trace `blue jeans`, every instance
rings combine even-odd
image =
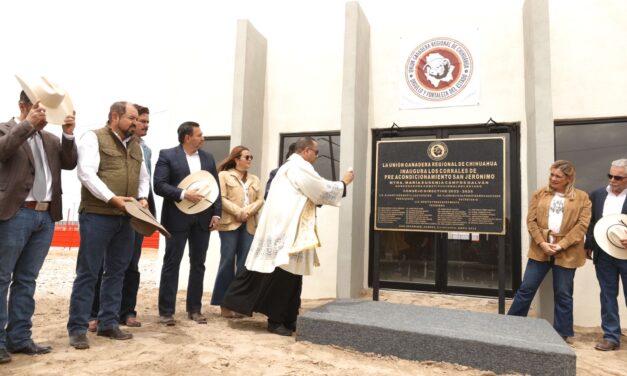
[[[244,269],[247,255],[252,243],[254,236],[248,233],[245,222],[238,228],[231,231],[219,231],[221,243],[221,247],[220,251],[221,255],[218,272],[216,278],[212,295],[211,305],[221,305],[227,290],[234,278],[236,273]]]
[[[98,331],[111,329],[118,326],[119,319],[118,314],[120,307],[122,295],[122,288],[125,272],[131,260],[134,240],[134,232],[130,225],[129,218],[124,216],[104,215],[83,212],[79,216],[80,245],[77,259],[76,274],[70,299],[69,319],[67,326],[69,335],[84,334],[87,330],[94,294],[99,272],[102,266],[103,273],[100,291],[100,309],[98,313]]]
[[[621,330],[617,297],[619,292],[619,276],[622,280],[623,288],[623,292],[627,302],[627,260],[618,259],[611,256],[601,250],[596,250],[599,252],[597,261],[595,267],[597,278],[599,282],[601,292],[600,293],[602,328],[604,333],[604,339],[615,344],[620,344]]]
[[[41,212],[21,207],[11,219],[0,221],[0,348],[19,349],[29,344],[31,340],[32,317],[35,307],[34,295],[36,287],[36,280],[49,249],[54,231],[54,224],[48,212]]]
[[[521,285],[516,293],[514,300],[508,312],[508,315],[523,316],[527,316],[532,301],[541,283],[549,270],[553,270],[554,313],[554,320],[553,327],[560,336],[574,336],[573,325],[573,288],[576,269],[565,268],[555,265],[553,259],[549,262],[540,262],[529,258]]]

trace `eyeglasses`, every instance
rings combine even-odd
[[[615,175],[607,174],[608,179],[613,180],[611,179],[618,181],[624,180],[625,176],[619,176]]]
[[[314,151],[315,155],[318,156],[319,152],[319,150],[317,149],[313,150],[315,149],[309,149],[313,151]]]
[[[245,156],[240,156],[240,159],[244,159],[250,161],[252,161],[253,160],[253,156],[251,155],[247,155]]]

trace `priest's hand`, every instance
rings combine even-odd
[[[352,182],[354,178],[354,173],[352,168],[349,168],[344,175],[342,179],[342,180],[345,184],[347,186],[352,183]]]

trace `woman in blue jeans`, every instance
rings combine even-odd
[[[576,268],[583,266],[586,260],[586,252],[584,248],[584,239],[591,217],[591,203],[586,192],[575,189],[575,167],[570,161],[558,160],[551,165],[548,185],[534,192],[528,209],[527,224],[531,238],[527,265],[521,285],[516,294],[507,315],[527,316],[532,301],[539,286],[550,269],[553,273],[554,311],[554,327],[558,334],[565,339],[574,335],[573,328],[573,287]]]
[[[211,301],[211,305],[221,305],[226,291],[238,271],[243,270],[247,255],[251,245],[257,225],[257,214],[263,204],[263,194],[258,177],[248,172],[254,158],[246,146],[236,146],[225,160],[218,166],[221,193],[222,197],[222,214],[218,230],[221,242],[221,256]],[[238,316],[234,312],[221,306],[221,316],[230,318]]]

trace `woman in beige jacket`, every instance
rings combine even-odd
[[[211,305],[221,305],[225,292],[232,281],[236,272],[243,270],[246,259],[257,225],[257,214],[263,204],[263,194],[258,177],[247,172],[252,163],[253,157],[249,149],[243,146],[236,146],[218,168],[222,201],[222,216],[218,227],[221,243],[221,256],[211,301]],[[226,317],[236,317],[235,313],[221,306],[221,316]]]
[[[527,316],[530,305],[539,286],[550,269],[553,273],[554,311],[554,329],[565,339],[573,335],[573,287],[576,268],[583,266],[586,259],[586,252],[584,248],[584,239],[591,217],[591,203],[586,192],[575,189],[575,167],[570,161],[558,160],[551,165],[548,186],[541,188],[534,193],[529,206],[527,220],[528,230],[531,236],[527,265],[522,283],[515,295],[513,303],[508,312],[508,315]]]

